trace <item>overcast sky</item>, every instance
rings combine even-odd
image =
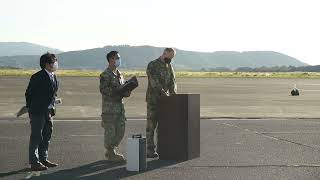
[[[216,51],[243,51],[264,50],[281,52],[313,65],[320,64],[320,0],[314,0],[112,0],[1,0],[0,5],[0,42],[22,41],[35,43],[67,51],[101,47],[107,45],[120,45],[124,44],[137,45],[170,46],[186,50],[211,52]]]

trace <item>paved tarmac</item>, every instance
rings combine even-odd
[[[55,120],[54,125],[54,130],[49,156],[50,160],[60,163],[59,167],[50,169],[39,176],[30,179],[79,179],[83,180],[116,179],[196,179],[257,180],[267,180],[271,179],[278,180],[320,180],[320,119],[283,119],[201,119],[201,157],[185,162],[165,161],[149,159],[147,172],[131,173],[126,171],[124,163],[111,163],[104,160],[103,133],[99,120],[84,121],[80,120]],[[25,168],[28,168],[27,153],[30,129],[27,120],[0,120],[0,179],[23,179],[29,175]],[[119,148],[125,154],[126,137],[134,133],[144,133],[146,120],[142,119],[130,119],[127,121],[126,134]]]
[[[320,113],[319,109],[320,103],[320,79],[279,79],[257,78],[177,78],[178,93],[196,93],[201,95],[201,117],[206,118],[274,118],[320,118]],[[57,107],[57,119],[98,119],[101,113],[101,95],[99,91],[99,79],[96,77],[60,77],[60,87],[59,96],[63,99],[63,104]],[[19,108],[25,104],[24,94],[29,80],[27,77],[0,77],[0,119],[12,119]],[[127,117],[134,118],[146,118],[146,110],[145,95],[147,87],[147,82],[146,78],[138,78],[140,85],[132,94],[130,98],[124,100]],[[297,97],[288,96],[295,83],[301,92],[301,96]]]
[[[126,171],[125,164],[113,163],[104,160],[103,133],[100,123],[101,96],[98,90],[99,78],[61,77],[60,81],[61,85],[59,96],[63,98],[63,104],[58,107],[58,111],[54,126],[54,132],[50,152],[50,160],[58,162],[60,166],[46,171],[40,176],[31,179],[168,179],[241,179],[245,180],[258,179],[295,179],[299,180],[320,179],[320,137],[320,110],[320,79],[289,79],[225,78],[177,78],[179,93],[197,93],[201,95],[201,157],[185,162],[163,161],[149,159],[147,172],[131,173]],[[29,80],[25,77],[0,77],[0,179],[23,179],[30,175],[27,170],[28,166],[28,145],[30,130],[28,119],[26,115],[19,119],[14,117],[17,110],[25,104],[24,92]],[[126,139],[131,133],[145,133],[146,104],[144,100],[147,82],[145,78],[139,78],[140,85],[125,102],[126,112],[128,119],[125,138],[119,148],[125,155],[125,147]],[[297,97],[288,96],[295,83],[301,92],[301,96]]]

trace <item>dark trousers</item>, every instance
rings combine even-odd
[[[48,112],[41,114],[31,114],[29,113],[31,128],[31,132],[29,146],[29,163],[34,165],[39,163],[39,161],[43,161],[47,160],[48,156],[48,153],[49,145],[53,129],[52,118],[50,114],[49,109]]]

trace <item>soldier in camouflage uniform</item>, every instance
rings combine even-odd
[[[176,94],[177,90],[175,79],[174,71],[171,64],[170,64],[176,53],[174,49],[170,48],[166,48],[163,53],[158,59],[151,61],[148,65],[147,69],[148,83],[148,87],[146,95],[147,109],[147,125],[146,129],[147,145],[147,158],[157,158],[159,154],[155,151],[154,134],[155,129],[157,128],[157,133],[158,135],[160,130],[156,127],[158,126],[158,122],[156,118],[157,108],[157,103],[161,95],[162,96],[169,96],[173,94]]]
[[[101,126],[105,129],[104,138],[104,145],[106,149],[106,153],[105,156],[107,160],[114,161],[123,161],[124,159],[123,155],[119,153],[115,150],[120,143],[124,135],[125,129],[125,121],[126,121],[124,105],[122,101],[123,97],[129,97],[131,92],[122,92],[121,89],[124,83],[124,79],[121,73],[117,68],[121,63],[120,54],[116,51],[112,51],[107,54],[107,58],[109,65],[105,71],[100,74],[100,91],[102,95],[102,119]]]

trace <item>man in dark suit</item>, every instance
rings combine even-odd
[[[26,101],[26,106],[27,106],[30,119],[31,129],[30,141],[29,146],[29,162],[31,166],[31,171],[41,171],[46,170],[50,167],[56,167],[58,164],[48,161],[48,153],[49,145],[53,128],[52,118],[55,114],[55,101],[57,94],[59,84],[56,76],[54,73],[58,67],[58,62],[56,57],[54,54],[46,53],[40,57],[40,64],[41,70],[38,72],[32,75],[29,84],[25,93]]]

